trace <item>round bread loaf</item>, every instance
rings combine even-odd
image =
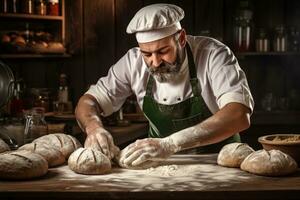
[[[65,157],[60,150],[59,150],[55,147],[45,143],[36,143],[32,142],[34,143],[25,144],[18,149],[23,150],[27,150],[32,152],[37,153],[42,156],[47,160],[49,168],[50,167],[52,167],[57,166],[62,164],[66,161]]]
[[[82,146],[78,140],[74,137],[73,136],[61,133],[53,133],[55,134],[51,134],[40,137],[33,141],[35,143],[46,143],[55,147],[60,150],[65,157],[66,161],[72,152],[73,153],[77,148],[82,147]]]
[[[13,151],[6,153],[0,154],[0,178],[3,179],[29,179],[38,177],[42,176],[46,174],[48,170],[48,164],[46,160],[40,155],[26,150],[19,150],[17,151]]]
[[[0,153],[7,151],[10,151],[10,149],[8,145],[0,138]]]
[[[93,149],[87,148],[80,148],[71,154],[68,160],[68,165],[70,169],[77,173],[81,174],[85,174],[96,175],[108,173],[111,169],[111,164],[110,159],[101,152],[101,151]]]
[[[247,157],[245,159],[241,164],[241,169],[248,172],[259,175],[268,176],[281,176],[290,174],[296,171],[298,167],[297,164],[293,158],[279,150],[273,150],[267,151],[263,149],[263,150],[256,151],[251,154]]]
[[[244,143],[231,143],[226,145],[220,150],[217,160],[218,165],[224,166],[227,167],[234,167],[239,168],[243,160],[250,154],[254,152],[254,151],[248,144]]]
[[[64,47],[62,43],[58,42],[51,42],[48,44],[48,48],[55,49],[64,49]]]

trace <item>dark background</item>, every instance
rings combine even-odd
[[[108,70],[128,49],[137,45],[134,35],[126,35],[126,29],[127,25],[138,9],[148,4],[165,2],[178,5],[185,10],[185,17],[182,23],[188,34],[195,35],[207,34],[220,40],[233,49],[233,36],[234,18],[239,1],[235,0],[185,0],[163,1],[137,0],[65,0],[66,22],[66,45],[72,57],[52,58],[7,58],[1,59],[12,68],[17,78],[22,78],[28,88],[58,88],[58,78],[60,73],[66,73],[69,78],[73,104],[75,105],[81,95],[102,76],[106,75]],[[251,128],[242,135],[243,140],[256,144],[257,137],[264,134],[273,133],[292,133],[299,132],[300,108],[298,99],[300,103],[300,58],[298,53],[286,53],[281,55],[265,54],[246,55],[235,52],[241,66],[246,73],[250,87],[256,103]],[[300,28],[300,1],[294,0],[249,0],[250,6],[253,11],[253,25],[252,29],[254,33],[261,27],[266,28],[271,38],[277,25],[288,27],[294,26]],[[267,93],[272,93],[277,99],[284,98],[288,99],[290,103],[286,109],[275,108],[271,111],[265,112],[261,102]]]

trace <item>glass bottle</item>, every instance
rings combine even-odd
[[[277,25],[276,30],[273,43],[273,47],[275,52],[283,52],[287,51],[287,37],[284,26],[278,26]]]
[[[237,15],[235,19],[234,36],[234,49],[239,52],[244,52],[249,51],[251,50],[252,36],[252,17],[253,13],[251,9],[248,1],[240,1],[239,7],[237,13]]]
[[[8,0],[0,0],[0,13],[7,13],[8,11]]]
[[[48,134],[48,127],[44,117],[44,109],[39,107],[35,107],[29,111],[25,113],[25,120],[24,139],[24,143],[29,143],[33,141],[35,139],[44,135]]]
[[[59,14],[59,0],[48,0],[48,9],[47,13],[50,15],[58,16]]]
[[[258,52],[268,52],[269,50],[269,39],[268,39],[266,31],[264,29],[260,29],[259,34],[258,32],[258,36],[255,42],[256,50]]]
[[[34,14],[34,1],[32,0],[22,0],[21,5],[21,12],[27,14]]]
[[[21,98],[21,92],[22,94],[20,83],[18,83],[20,82],[16,83],[16,88],[14,88],[14,92],[13,97],[11,101],[10,108],[11,112],[11,116],[14,117],[18,117],[22,116],[23,108],[24,108],[23,105],[23,100]]]
[[[35,4],[35,13],[39,15],[46,15],[47,13],[47,9],[46,4],[44,0],[37,0]]]

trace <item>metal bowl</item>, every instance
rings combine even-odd
[[[0,108],[5,105],[9,101],[11,97],[13,92],[14,82],[14,78],[13,74],[11,70],[7,65],[0,61]]]
[[[298,164],[300,167],[300,134],[273,134],[271,135],[267,135],[259,137],[258,140],[262,145],[265,150],[277,149],[291,156]]]

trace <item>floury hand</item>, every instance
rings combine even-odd
[[[168,137],[166,138],[150,138],[139,140],[131,144],[124,149],[119,161],[121,165],[128,166],[138,166],[142,167],[144,165],[151,165],[151,162],[160,161],[164,160],[173,154],[178,151],[178,149],[171,139]]]

